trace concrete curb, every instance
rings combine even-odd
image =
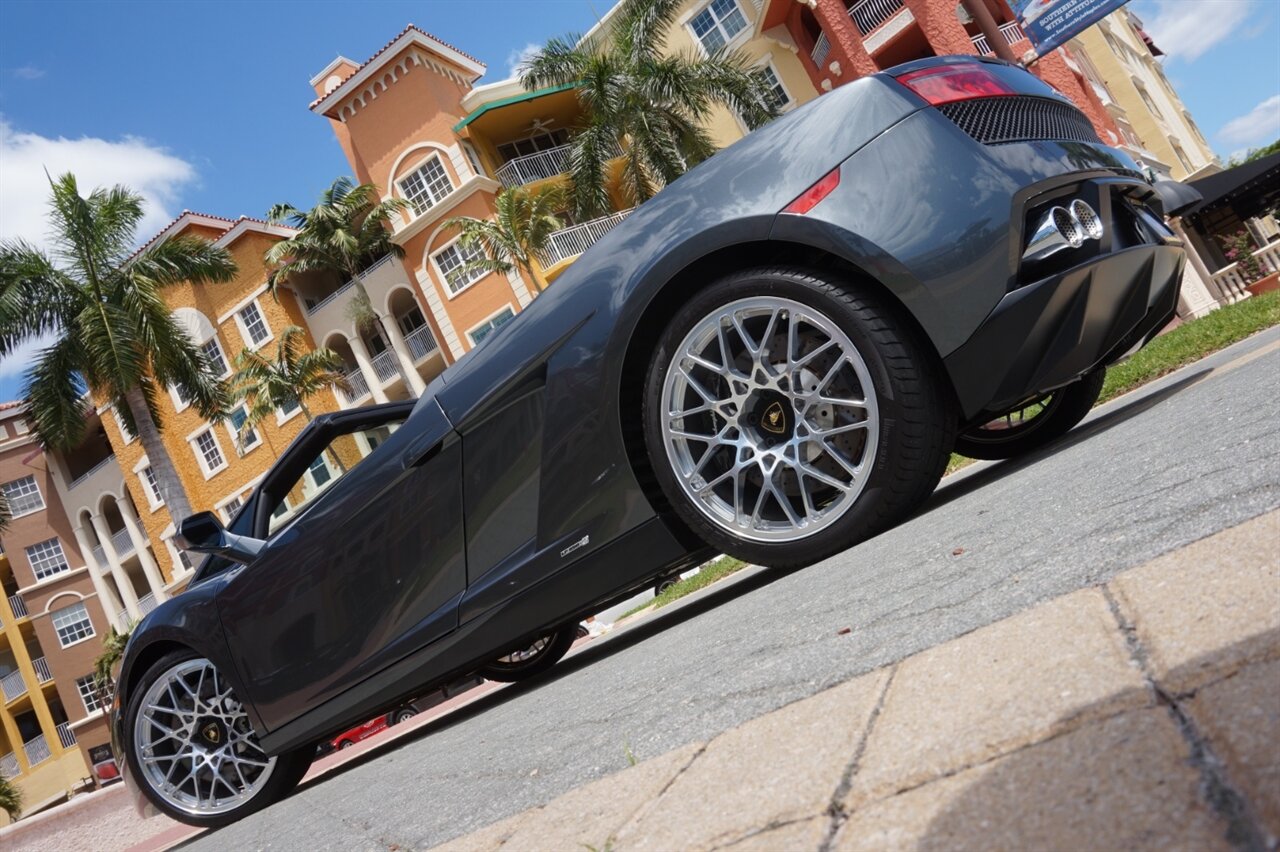
[[[551,802],[437,847],[443,850],[666,849],[756,849],[1057,848],[1276,848],[1280,828],[1280,509],[1173,551],[1095,587],[1073,592],[752,720],[705,743],[695,743],[586,785]]]

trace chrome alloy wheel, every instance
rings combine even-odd
[[[142,700],[133,727],[133,742],[138,762],[149,786],[173,808],[195,816],[212,816],[235,809],[253,798],[269,780],[278,760],[263,753],[247,716],[231,688],[207,659],[193,659],[177,664],[160,675],[151,685]]]
[[[537,657],[550,643],[552,636],[547,636],[538,639],[531,645],[527,648],[515,651],[497,659],[496,663],[510,665],[522,663]]]
[[[734,536],[760,542],[791,542],[815,534],[835,522],[854,504],[864,487],[876,454],[880,414],[867,364],[847,335],[827,315],[790,299],[760,296],[731,302],[699,320],[679,344],[664,373],[661,402],[663,443],[681,489],[706,517]]]

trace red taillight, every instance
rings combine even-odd
[[[811,210],[837,187],[840,181],[840,168],[837,167],[820,179],[785,207],[782,212],[805,215]]]
[[[933,106],[964,100],[988,97],[1014,95],[1015,91],[981,64],[967,64],[945,65],[912,72],[898,76],[897,80]]]

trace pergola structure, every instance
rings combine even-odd
[[[1229,236],[1241,230],[1249,230],[1260,247],[1280,239],[1280,233],[1273,226],[1269,234],[1248,221],[1272,216],[1280,206],[1280,152],[1189,183],[1204,198],[1201,202],[1182,213],[1182,219],[1192,243],[1206,262],[1212,261],[1216,272],[1229,264],[1219,238]]]

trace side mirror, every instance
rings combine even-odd
[[[266,544],[261,540],[228,532],[216,515],[211,512],[201,512],[183,519],[178,532],[178,544],[184,548],[195,552],[219,555],[241,563],[249,563],[256,559]]]

